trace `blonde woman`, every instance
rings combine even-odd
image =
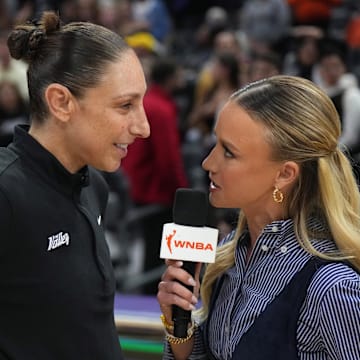
[[[181,262],[167,261],[168,266],[159,284],[158,299],[167,333],[164,359],[219,359],[334,360],[360,360],[360,201],[358,189],[348,160],[339,147],[340,125],[338,115],[330,99],[311,82],[302,78],[280,75],[252,83],[233,94],[220,112],[215,128],[217,142],[203,163],[204,169],[210,173],[210,203],[216,207],[241,208],[237,229],[219,244],[216,262],[207,266],[201,285],[202,306],[195,322],[189,324],[188,336],[184,339],[173,337],[171,311],[173,303],[187,310],[193,310],[197,301],[200,265],[194,279],[181,268]],[[196,286],[193,294],[177,281]]]

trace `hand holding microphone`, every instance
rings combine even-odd
[[[183,269],[194,277],[196,263],[201,262],[214,262],[218,236],[218,230],[210,227],[205,227],[208,203],[207,196],[205,193],[199,190],[187,189],[179,189],[176,191],[173,212],[173,223],[168,223],[164,225],[161,246],[160,257],[166,259],[181,260],[183,263]],[[185,310],[177,305],[173,305],[172,310],[172,319],[174,323],[174,337],[185,338],[187,335],[187,329],[188,325],[191,320],[191,311]],[[192,291],[192,288],[185,284],[183,285]]]

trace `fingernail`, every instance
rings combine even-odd
[[[192,303],[195,304],[199,301],[198,300],[193,294],[192,299]]]
[[[181,261],[177,261],[176,264],[177,266],[182,267],[183,266],[183,262]]]
[[[188,283],[190,284],[188,285],[195,286],[196,284],[196,283],[194,279],[193,278],[189,278]]]
[[[191,304],[190,303],[189,308],[191,311],[194,310],[195,310],[195,306]]]

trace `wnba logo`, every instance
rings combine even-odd
[[[218,236],[218,229],[215,229],[207,227],[194,227],[176,224],[174,223],[164,224],[160,251],[160,258],[189,261],[214,262]]]
[[[171,234],[165,235],[166,241],[167,246],[171,254],[173,254],[173,248],[186,249],[206,250],[213,251],[213,247],[211,243],[207,243],[195,241],[182,240],[174,239],[175,233],[176,235],[176,231],[174,228]]]
[[[167,235],[166,238],[167,245],[170,252],[172,255],[172,243],[171,245],[172,240],[176,233],[176,232],[175,228],[172,233],[172,234]]]

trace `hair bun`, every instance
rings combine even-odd
[[[30,34],[30,32],[26,29],[16,29],[18,30],[13,30],[10,34],[8,38],[7,43],[11,56],[16,59],[23,59],[23,57],[26,61],[28,57],[28,42]]]
[[[45,11],[42,16],[40,21],[41,27],[44,30],[45,34],[49,34],[60,29],[61,27],[61,22],[59,16],[55,12],[51,11]]]
[[[36,28],[38,29],[34,29],[30,34],[28,41],[29,50],[31,51],[35,51],[37,48],[41,40],[46,36],[44,31],[42,29]]]
[[[11,33],[8,39],[8,45],[11,56],[16,59],[23,59],[29,62],[36,52],[41,42],[50,34],[57,31],[61,28],[61,24],[59,16],[54,11],[45,11],[42,16],[40,21],[34,21],[26,23],[27,24],[17,26]]]

